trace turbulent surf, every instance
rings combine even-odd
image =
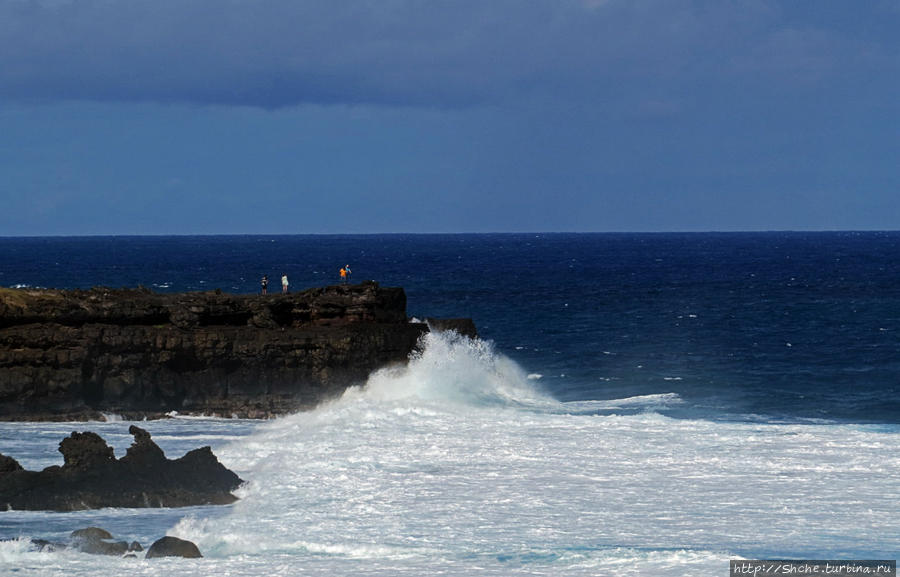
[[[366,244],[371,259],[411,259],[422,250],[446,269],[462,259],[476,272],[438,283],[437,265],[426,281],[409,283],[410,307],[474,316],[485,340],[472,340],[453,333],[430,333],[407,364],[372,373],[367,383],[316,409],[269,421],[176,418],[142,424],[167,453],[176,456],[200,442],[210,444],[222,463],[247,481],[234,505],[157,511],[109,510],[71,514],[0,512],[0,554],[0,563],[22,575],[95,575],[100,573],[212,575],[722,575],[733,558],[894,559],[900,530],[900,464],[893,364],[896,303],[884,280],[897,276],[897,237],[807,239],[791,237],[576,237],[383,238]],[[196,542],[205,558],[170,561],[101,558],[73,552],[38,553],[30,545],[30,538],[57,538],[89,524],[138,541],[163,532]],[[127,423],[0,423],[0,449],[32,469],[57,463],[53,441],[80,427],[98,431],[121,453],[128,446]],[[868,254],[867,269],[853,273],[831,257],[837,251]],[[501,279],[484,278],[485,269],[504,271]],[[830,280],[803,290],[817,274]],[[725,265],[722,254],[744,261]]]

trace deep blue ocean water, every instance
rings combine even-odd
[[[827,233],[574,234],[98,237],[0,238],[0,286],[72,288],[142,286],[161,292],[221,289],[233,293],[258,293],[260,276],[267,274],[275,291],[282,273],[287,273],[294,290],[337,283],[340,266],[351,264],[353,282],[369,279],[406,289],[410,316],[473,317],[482,335],[536,376],[544,389],[560,401],[611,399],[662,393],[676,393],[684,402],[664,410],[669,415],[721,419],[791,421],[815,419],[869,423],[900,423],[900,232],[831,232]]]

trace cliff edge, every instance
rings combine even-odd
[[[389,288],[367,283],[316,288],[288,295],[235,295],[216,292],[162,294],[143,289],[40,290],[0,289],[0,420],[97,418],[100,413],[116,413],[127,417],[156,416],[171,412],[259,418],[309,408],[342,392],[348,386],[364,382],[371,371],[386,365],[405,362],[429,324],[408,322],[405,295],[403,288]],[[474,325],[467,319],[432,322],[474,336]]]

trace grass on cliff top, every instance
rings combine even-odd
[[[7,305],[22,308],[24,309],[38,297],[44,299],[54,299],[61,300],[62,296],[57,293],[51,291],[32,289],[16,289],[0,287],[0,300]]]

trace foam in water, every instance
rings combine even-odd
[[[544,395],[518,366],[487,343],[450,334],[430,334],[408,366],[374,373],[367,385],[315,410],[271,421],[216,452],[222,461],[249,482],[238,491],[242,499],[216,516],[197,510],[171,527],[168,533],[197,542],[206,558],[177,566],[182,574],[477,575],[647,575],[724,574],[732,557],[896,558],[897,550],[900,457],[885,449],[896,446],[897,427],[712,422],[669,418],[655,411],[682,403],[678,395],[666,394],[588,403],[559,403]],[[14,543],[10,555],[25,574],[84,575],[123,570],[118,561],[91,558],[51,569],[38,565]],[[173,566],[148,562],[137,566],[144,575],[165,575]]]
[[[366,400],[372,402],[398,401],[411,398],[432,402],[447,402],[462,406],[519,406],[546,405],[553,402],[551,398],[533,386],[522,369],[508,357],[496,354],[492,341],[468,338],[453,331],[427,333],[421,338],[417,351],[412,354],[408,365],[380,370],[371,375],[365,387],[353,387],[344,393],[344,401]]]
[[[890,474],[900,467],[896,458],[885,460],[876,433],[846,427],[766,426],[669,419],[652,410],[682,403],[676,394],[653,395],[577,406],[553,401],[535,389],[520,368],[484,343],[449,334],[432,334],[407,367],[377,372],[364,388],[350,390],[339,400],[315,411],[280,419],[229,449],[233,461],[247,463],[249,482],[229,517],[211,524],[189,518],[176,528],[222,558],[257,554],[298,556],[317,567],[338,573],[413,574],[442,570],[452,574],[518,574],[545,571],[590,575],[613,568],[620,574],[682,574],[693,569],[719,574],[730,557],[746,554],[870,554],[895,547],[881,530],[874,531],[874,511],[896,511]],[[608,409],[639,409],[632,415],[595,415],[598,403]],[[864,469],[877,464],[886,474],[861,483]],[[842,527],[831,531],[804,529],[806,522]],[[852,488],[853,498],[840,496]]]

